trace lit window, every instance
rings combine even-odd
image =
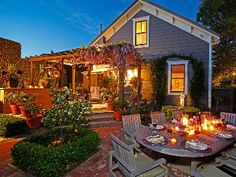
[[[141,45],[146,45],[147,43],[147,21],[145,20],[143,21],[136,22],[135,33],[135,44],[136,46]]]
[[[187,95],[188,89],[188,60],[169,60],[171,61],[167,61],[168,65],[168,95],[179,95],[183,92],[186,96]]]
[[[184,92],[184,88],[185,76],[185,66],[183,65],[172,65],[171,68],[171,92]]]
[[[146,17],[142,17],[133,19],[133,45],[138,48],[147,47],[149,47],[149,22],[150,16],[144,16]]]

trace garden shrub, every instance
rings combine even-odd
[[[26,138],[22,141],[17,143],[13,148],[12,152],[12,156],[14,164],[23,170],[29,171],[40,177],[58,177],[63,175],[70,170],[70,164],[75,163],[81,163],[84,161],[93,153],[98,149],[99,141],[98,135],[94,132],[88,129],[83,128],[77,129],[79,133],[76,133],[74,128],[64,128],[63,132],[63,137],[64,143],[57,145],[52,146],[52,142],[62,135],[60,134],[61,128],[55,128],[39,134],[34,134]]]
[[[8,115],[2,114],[0,114],[0,135],[7,137],[8,137],[20,134],[26,132],[26,131],[28,128],[28,127],[24,119]]]

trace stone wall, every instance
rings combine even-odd
[[[21,44],[10,40],[6,39],[0,37],[0,66],[2,62],[5,63],[14,63],[20,59],[21,57]]]

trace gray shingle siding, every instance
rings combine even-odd
[[[204,64],[205,77],[206,83],[205,81],[206,93],[204,99],[205,104],[207,104],[208,67],[209,55],[209,44],[206,42],[168,23],[158,18],[151,15],[144,11],[140,11],[132,18],[136,18],[146,16],[150,16],[149,26],[150,32],[150,42],[149,47],[137,49],[142,54],[143,58],[147,60],[162,56],[173,54],[173,53],[183,55],[191,55],[195,58],[201,60]],[[125,41],[133,43],[133,22],[131,18],[126,24],[109,39],[108,38],[108,43],[116,43],[121,41]],[[177,104],[177,96],[168,96],[166,100],[166,104]],[[193,74],[191,67],[189,67],[189,78],[191,78]]]

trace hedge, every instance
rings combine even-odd
[[[36,175],[40,177],[59,177],[64,175],[70,169],[69,167],[71,163],[81,163],[87,159],[92,154],[97,151],[100,139],[98,135],[94,132],[88,129],[83,128],[79,129],[78,134],[74,134],[74,129],[70,128],[63,129],[65,135],[63,138],[65,143],[55,146],[49,146],[49,144],[60,136],[60,129],[56,128],[56,129],[49,130],[40,134],[35,134],[25,138],[23,141],[19,142],[13,147],[12,152],[12,156],[13,162],[16,166],[25,171],[31,171]]]
[[[0,135],[3,136],[8,137],[20,134],[26,132],[26,131],[28,128],[28,127],[24,119],[16,117],[10,115],[0,114]]]

